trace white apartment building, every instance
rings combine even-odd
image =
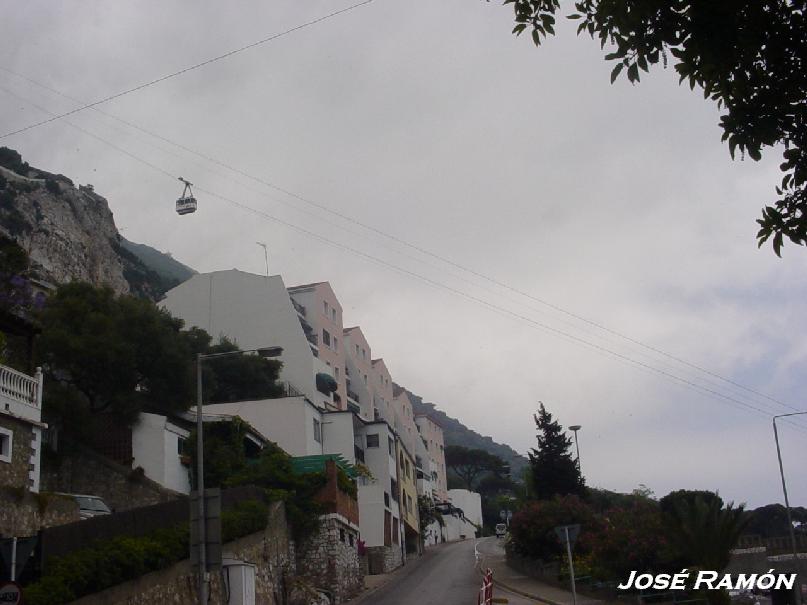
[[[338,409],[332,395],[320,392],[317,388],[317,374],[327,374],[335,378],[332,370],[319,356],[319,347],[310,336],[310,324],[306,330],[305,320],[308,309],[302,313],[299,306],[294,304],[280,276],[262,276],[235,270],[228,270],[196,275],[169,291],[160,305],[174,316],[183,319],[188,327],[193,326],[205,329],[215,340],[223,336],[235,341],[239,349],[248,350],[272,347],[282,347],[280,380],[287,384],[291,393],[298,392],[319,406]]]
[[[350,463],[362,463],[369,471],[369,476],[359,479],[358,495],[361,538],[377,571],[383,573],[400,565],[403,557],[403,529],[400,515],[395,435],[392,425],[376,415],[374,402],[378,401],[391,419],[392,381],[383,362],[372,364],[370,347],[358,328],[343,330],[342,309],[329,284],[322,282],[287,289],[280,276],[265,277],[232,270],[197,275],[168,292],[161,306],[190,325],[203,328],[215,338],[225,336],[235,341],[241,349],[282,347],[280,379],[291,384],[290,397],[206,405],[205,413],[237,415],[293,456],[339,454]],[[337,383],[336,392],[326,394],[318,390],[317,374],[326,374]]]
[[[481,494],[464,489],[452,489],[448,491],[448,498],[452,505],[462,510],[466,519],[477,526],[482,527],[482,517]]]

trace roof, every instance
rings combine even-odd
[[[440,428],[443,429],[443,425],[430,414],[426,413],[427,414],[415,414],[415,419],[421,418],[425,418]]]
[[[355,467],[339,454],[324,454],[322,455],[313,455],[297,457],[293,457],[291,460],[292,471],[296,474],[303,474],[320,472],[324,472],[326,461],[331,460],[335,462],[337,466],[351,478],[356,477],[358,473]]]
[[[291,291],[293,290],[297,290],[314,287],[323,284],[328,283],[324,281],[320,281],[322,282],[317,282],[288,287],[287,290]]]
[[[393,396],[397,398],[399,395],[406,392],[406,389],[403,388],[396,384],[393,384]]]
[[[344,333],[358,329],[360,329],[360,327],[358,326],[350,326],[352,327],[345,328],[343,329],[343,333]]]

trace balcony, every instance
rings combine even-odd
[[[40,369],[33,377],[0,364],[0,409],[20,417],[37,422],[41,421],[42,379],[42,375]]]
[[[294,308],[298,314],[304,318],[306,317],[306,307],[296,301],[293,297],[290,297],[290,299]]]
[[[278,381],[276,384],[282,388],[282,395],[279,397],[300,397],[305,394],[292,384],[286,381]]]
[[[354,455],[356,459],[356,461],[361,463],[365,463],[365,459],[364,450],[358,446],[354,444]]]

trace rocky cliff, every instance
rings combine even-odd
[[[173,285],[143,263],[136,255],[122,247],[121,239],[106,199],[94,191],[91,185],[76,187],[70,179],[29,166],[16,151],[0,147],[0,233],[14,240],[28,253],[31,264],[30,271],[33,276],[54,284],[76,281],[84,281],[97,285],[107,285],[119,294],[130,293],[154,299],[158,299],[165,290]]]

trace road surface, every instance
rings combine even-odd
[[[476,605],[478,591],[481,585],[481,577],[475,565],[474,540],[468,540],[442,545],[428,550],[422,558],[411,562],[389,582],[367,595],[358,599],[359,605]],[[494,597],[505,597],[510,605],[534,605],[535,602],[503,591],[496,587],[494,591]]]

